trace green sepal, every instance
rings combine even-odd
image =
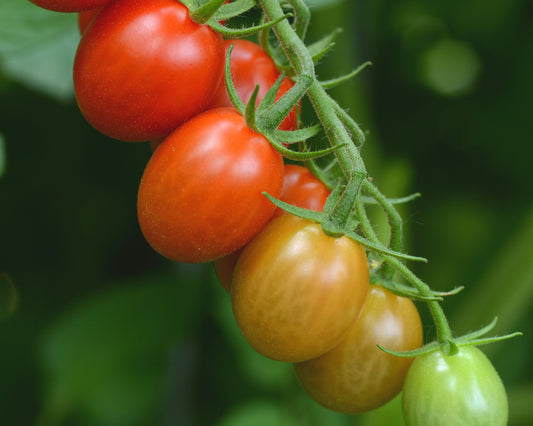
[[[392,250],[380,244],[375,243],[351,231],[347,231],[345,234],[352,239],[367,248],[375,251],[379,253],[406,260],[417,261],[427,263],[427,259],[421,257],[410,255]]]
[[[368,66],[372,65],[371,61],[367,61],[354,70],[348,74],[332,79],[319,82],[323,88],[328,89],[335,87],[348,81],[358,75],[362,70]]]
[[[392,204],[402,204],[410,202],[422,196],[421,195],[420,193],[414,193],[407,196],[398,198],[389,198],[388,201]],[[362,196],[362,200],[365,204],[378,205],[378,202],[373,198],[369,196]]]
[[[189,15],[192,20],[196,23],[200,25],[206,24],[216,13],[225,1],[226,0],[210,0],[198,8],[194,9],[189,8]]]
[[[257,122],[261,122],[260,128],[270,130],[276,129],[290,112],[299,102],[314,81],[314,77],[305,74],[301,74],[293,86],[286,92],[273,104],[267,108],[261,109],[260,117]]]
[[[387,353],[398,357],[409,358],[418,356],[430,353],[440,349],[440,344],[435,341],[418,348],[410,351],[405,351],[401,352],[388,349],[378,344],[377,347],[383,351]]]
[[[260,113],[271,107],[275,103],[277,94],[285,76],[282,72],[275,82],[268,90],[265,94],[258,107],[258,113]]]
[[[342,193],[345,187],[345,183],[342,179],[338,179],[336,184],[332,189],[329,195],[323,208],[323,212],[327,215],[330,215],[339,201]]]
[[[318,62],[324,55],[328,53],[330,49],[334,46],[334,41],[338,34],[342,32],[343,29],[337,28],[325,36],[321,39],[307,46],[314,63]]]
[[[510,339],[511,338],[522,336],[524,334],[521,332],[516,332],[514,333],[513,333],[501,336],[497,336],[480,339],[475,339],[464,342],[461,343],[462,346],[475,345],[475,346],[497,342]]]
[[[227,4],[223,4],[216,12],[213,17],[218,21],[224,21],[240,15],[246,12],[251,9],[257,5],[256,0],[236,0]]]
[[[432,296],[423,296],[418,293],[417,289],[411,286],[403,284],[393,280],[383,278],[379,273],[375,273],[371,269],[370,278],[371,283],[385,288],[392,293],[398,296],[408,298],[413,300],[426,302],[431,301],[442,301],[444,296],[455,294],[462,290],[462,287],[454,289],[452,292],[444,293],[436,292],[432,291]]]
[[[266,192],[261,193],[266,196],[272,203],[289,213],[316,223],[320,223],[324,218],[323,213],[318,212],[298,207],[277,199]]]
[[[266,23],[254,26],[237,29],[227,27],[221,24],[215,19],[210,19],[209,26],[215,31],[219,33],[226,38],[243,38],[249,36],[258,32],[264,29],[272,26],[286,19],[290,18],[293,15],[289,13],[284,15],[273,21],[266,22]]]
[[[245,110],[245,106],[238,94],[232,79],[231,72],[231,55],[233,48],[233,44],[230,44],[226,55],[225,64],[225,71],[224,75],[227,93],[234,107],[239,111],[241,115],[244,115]]]
[[[452,339],[447,339],[443,342],[441,342],[440,347],[441,352],[442,352],[447,356],[451,356],[455,355],[460,352],[457,343]]]
[[[260,132],[259,131],[256,126],[256,103],[259,89],[259,85],[256,85],[254,90],[245,108],[244,115],[245,122],[249,128],[256,132]]]
[[[263,133],[263,134],[269,141],[273,145],[276,150],[282,154],[285,158],[296,161],[304,161],[321,157],[327,155],[331,153],[343,145],[328,148],[323,150],[315,151],[303,152],[299,152],[293,151],[287,148],[281,143],[277,140],[273,134]]]
[[[310,161],[306,163],[306,167],[311,171],[313,175],[323,182],[330,191],[334,188],[339,179],[344,180],[344,175],[335,158],[324,167],[320,167],[315,161]],[[304,141],[304,147],[306,144]]]
[[[306,140],[316,135],[322,131],[322,124],[318,124],[313,126],[296,130],[287,131],[276,129],[274,133],[277,140],[285,144],[291,144],[301,142]]]
[[[509,334],[502,336],[497,336],[485,338],[481,339],[480,337],[486,334],[494,328],[499,318],[495,317],[490,324],[480,329],[462,336],[456,339],[457,343],[460,345],[478,345],[491,343],[523,335],[521,332],[517,332]]]

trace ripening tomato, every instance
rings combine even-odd
[[[256,86],[260,86],[257,98],[256,106],[261,101],[268,90],[277,80],[280,74],[274,62],[266,52],[258,45],[248,40],[236,39],[225,41],[225,45],[226,53],[232,43],[233,47],[231,57],[230,66],[233,82],[240,98],[246,104],[249,100]],[[217,107],[231,107],[232,104],[227,92],[224,80],[218,88],[210,104],[210,108]],[[296,106],[278,127],[282,130],[295,130],[298,125]],[[289,78],[284,78],[277,94],[276,99],[278,99],[293,86],[293,82]]]
[[[88,122],[105,135],[125,141],[146,141],[166,136],[184,121],[204,110],[210,101],[223,76],[224,58],[224,47],[222,37],[207,26],[194,23],[190,18],[187,8],[176,0],[116,0],[102,10],[83,34],[76,55],[74,66],[74,87],[79,107]]]
[[[92,9],[84,11],[78,13],[78,26],[79,32],[82,36],[85,30],[92,21],[99,13],[102,9],[103,8],[98,8],[96,9]]]
[[[404,418],[407,426],[458,426],[462,425],[497,426],[507,426],[508,407],[505,389],[499,375],[483,352],[474,346],[459,346],[459,353],[447,356],[440,351],[436,351],[417,357],[410,368],[405,381],[402,400]]]
[[[322,181],[316,178],[307,168],[298,165],[286,164],[284,172],[284,179],[283,188],[279,199],[292,205],[303,208],[315,211],[322,211],[330,192]],[[273,217],[277,217],[287,212],[280,208],[276,208]]]
[[[111,0],[29,0],[33,3],[40,7],[50,10],[60,12],[78,12],[86,10],[98,8],[103,6],[106,4],[111,2]]]
[[[262,194],[263,190],[276,197],[280,194],[283,182],[283,161],[281,156],[270,144],[265,137],[250,130],[246,125],[243,118],[234,108],[220,108],[203,112],[185,123],[173,132],[161,143],[148,162],[141,181],[138,194],[138,218],[141,229],[147,241],[157,252],[172,260],[189,263],[210,261],[235,251],[248,242],[269,221],[275,206]]]
[[[244,337],[253,348],[264,356],[280,361],[298,362],[317,357],[332,349],[340,342],[359,315],[367,294],[369,275],[367,259],[364,249],[357,243],[345,236],[338,238],[329,237],[322,232],[320,225],[289,214],[285,214],[270,221],[264,228],[244,249],[236,265],[231,288],[232,307],[236,321]]]
[[[295,371],[302,386],[311,397],[324,406],[335,411],[354,414],[372,410],[386,403],[399,393],[413,359],[396,357],[380,350],[377,345],[396,351],[406,351],[416,349],[423,344],[422,326],[419,314],[413,302],[409,299],[397,296],[379,286],[372,285],[360,316],[341,343],[332,350],[317,358],[301,363],[294,364]]]
[[[328,188],[306,168],[298,165],[288,164],[284,168],[284,175],[283,188],[279,199],[293,205],[315,211],[322,211],[329,194]],[[214,267],[216,275],[223,287],[229,294],[234,269],[241,252],[240,250],[229,255],[216,260],[214,263]],[[276,208],[272,217],[277,217],[287,212],[280,208]]]

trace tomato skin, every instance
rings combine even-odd
[[[368,288],[369,272],[366,254],[361,246],[347,237],[333,238],[325,235],[319,225],[286,213],[270,222],[244,249],[236,265],[231,290],[233,311],[237,324],[248,343],[258,352],[265,356],[279,361],[298,362],[314,358],[330,350],[339,343],[358,316],[364,303]]]
[[[247,40],[237,39],[224,41],[226,53],[233,43],[233,48],[231,56],[230,65],[232,79],[238,94],[245,105],[249,100],[254,90],[256,85],[260,86],[257,98],[256,106],[261,101],[268,90],[276,81],[280,75],[273,60],[270,57],[259,45]],[[216,92],[210,104],[210,108],[219,107],[233,107],[226,89],[225,83],[223,80]],[[284,130],[295,130],[298,126],[296,106],[283,121],[278,128]],[[278,99],[291,88],[294,84],[290,79],[284,78],[277,94],[276,99]]]
[[[112,1],[113,0],[30,0],[31,2],[40,7],[46,9],[59,12],[78,12],[91,9],[99,8]]]
[[[283,181],[283,161],[281,156],[262,135],[257,134],[247,127],[242,116],[235,109],[221,108],[203,112],[176,129],[160,145],[149,160],[140,183],[137,206],[139,223],[146,240],[157,252],[172,260],[191,263],[211,261],[239,249],[258,233],[272,215],[275,206],[261,193],[265,191],[279,197]]]
[[[404,418],[407,426],[453,426],[460,425],[503,426],[507,425],[508,407],[505,389],[501,380],[491,363],[481,350],[473,346],[460,346],[458,354],[449,356],[437,351],[417,357],[410,368],[404,385],[402,402]]]
[[[330,193],[326,186],[310,172],[307,168],[298,165],[286,164],[284,172],[284,179],[283,188],[279,199],[295,206],[315,211],[322,211],[328,197]],[[280,208],[276,208],[273,217],[277,217],[287,212]]]
[[[375,409],[389,401],[400,392],[409,367],[414,359],[396,357],[380,350],[377,346],[379,344],[388,349],[399,351],[414,350],[423,344],[422,326],[420,316],[413,302],[409,299],[397,296],[380,286],[371,285],[366,301],[360,316],[341,343],[333,349],[320,357],[301,363],[293,364],[296,374],[303,388],[315,401],[332,410],[344,413],[355,414]]]
[[[92,21],[99,13],[102,9],[103,8],[97,8],[79,12],[78,15],[78,27],[80,35],[84,35],[83,34],[85,30]]]
[[[328,188],[306,168],[298,165],[288,164],[284,168],[284,177],[283,188],[281,193],[279,199],[293,205],[315,211],[322,211],[329,194]],[[234,269],[241,252],[240,250],[215,261],[214,266],[215,272],[219,281],[225,290],[229,293]],[[272,217],[273,219],[287,212],[280,208],[276,208]]]
[[[146,141],[166,136],[184,121],[204,110],[211,99],[223,76],[224,50],[222,37],[207,26],[198,25],[191,20],[186,6],[174,0],[117,0],[103,9],[83,34],[76,55],[74,65],[74,87],[79,107],[88,122],[102,133],[113,138],[126,141]]]

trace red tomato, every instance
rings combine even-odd
[[[224,50],[222,37],[207,26],[198,25],[191,20],[187,8],[176,0],[118,0],[104,8],[84,33],[78,48],[74,65],[74,87],[79,106],[86,119],[99,131],[113,138],[128,141],[142,141],[155,139],[166,136],[184,121],[204,110],[211,99],[223,76]]]
[[[102,9],[103,8],[96,8],[98,9],[93,9],[85,11],[79,12],[78,15],[78,28],[81,35],[82,35],[85,30],[92,21],[99,13]]]
[[[293,205],[315,211],[322,211],[323,208],[329,194],[327,187],[312,174],[307,168],[297,165],[287,164],[284,168],[284,177],[283,188],[279,199]],[[234,269],[242,250],[236,252],[222,258],[218,259],[214,262],[214,267],[217,277],[222,285],[229,293]],[[280,208],[276,208],[272,217],[277,217],[287,212]]]
[[[165,139],[150,158],[141,181],[138,196],[138,217],[141,229],[147,241],[154,249],[167,258],[182,262],[207,262],[228,254],[240,248],[262,229],[273,213],[274,205],[261,193],[265,191],[279,197],[283,182],[283,164],[282,157],[263,136],[254,132],[247,127],[242,116],[232,108],[219,108],[201,113],[178,128]]]
[[[292,205],[303,208],[315,211],[322,211],[323,208],[329,195],[329,191],[326,186],[311,173],[307,168],[297,165],[289,164],[285,166],[284,175],[284,180],[282,192],[279,199]],[[281,216],[279,215],[286,213],[282,208],[275,208],[274,217]]]
[[[278,78],[280,74],[274,62],[260,46],[247,40],[236,39],[234,40],[225,40],[225,46],[226,52],[231,44],[233,44],[230,66],[232,78],[237,91],[242,101],[246,104],[249,100],[257,84],[260,86],[256,104],[258,105],[268,90],[275,82]],[[232,104],[227,92],[226,87],[224,82],[222,82],[215,94],[210,104],[211,108],[225,106],[231,108]],[[278,127],[282,130],[293,130],[297,128],[297,113],[295,107]],[[276,99],[278,99],[293,86],[293,82],[289,79],[285,77],[277,93]]]
[[[394,351],[406,351],[416,349],[423,344],[422,326],[419,314],[413,302],[409,299],[397,296],[378,286],[371,286],[362,313],[342,342],[331,351],[315,359],[294,365],[298,379],[308,394],[319,403],[330,409],[345,413],[360,413],[374,409],[386,403],[399,393],[402,388],[406,375],[413,358],[401,358],[385,353],[376,346],[379,344]]]
[[[285,362],[301,362],[321,355],[338,345],[359,315],[365,300],[369,283],[369,270],[365,250],[357,243],[345,236],[338,238],[329,237],[322,232],[320,225],[289,214],[285,214],[269,222],[264,228],[244,249],[236,265],[231,290],[233,312],[237,323],[244,337],[253,348],[266,357]]]
[[[50,10],[61,12],[78,12],[82,11],[101,7],[106,4],[111,2],[111,0],[29,0],[33,3],[40,7]]]

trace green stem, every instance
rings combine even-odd
[[[349,216],[354,206],[359,209],[361,225],[370,240],[378,240],[366,217],[362,203],[357,203],[362,196],[359,190],[363,187],[368,193],[383,209],[387,215],[391,229],[390,246],[393,251],[400,252],[402,243],[402,219],[390,201],[366,178],[367,174],[364,162],[357,147],[352,140],[354,136],[360,146],[364,134],[342,113],[336,103],[316,79],[313,60],[307,48],[292,26],[285,20],[273,25],[273,30],[298,79],[304,75],[312,79],[307,94],[332,146],[341,148],[335,150],[336,157],[345,177],[346,187],[342,193],[340,202],[336,204],[331,214],[333,224],[332,229],[333,233],[348,222]],[[433,294],[429,286],[417,277],[399,258],[390,255],[382,254],[389,275],[397,270],[415,287],[421,296],[433,298]],[[428,306],[437,328],[438,341],[443,345],[453,345],[453,336],[448,322],[440,304],[434,300],[430,300]],[[283,12],[278,0],[258,0],[266,16],[271,21],[279,19]],[[291,4],[298,12],[306,8],[302,0],[291,0]]]
[[[453,336],[449,324],[442,308],[437,301],[428,301],[428,306],[436,326],[437,330],[437,340],[441,343],[445,343],[453,339]],[[400,260],[391,256],[384,256],[384,260],[398,271],[415,287],[422,296],[428,297],[432,295],[432,292],[429,286],[421,280]]]
[[[396,251],[402,251],[403,227],[403,222],[401,217],[391,202],[379,191],[377,187],[368,180],[365,180],[364,184],[364,189],[375,199],[378,204],[385,212],[389,222],[390,234],[389,247]],[[387,264],[384,268],[383,273],[387,278],[391,279],[395,271],[391,264]]]

